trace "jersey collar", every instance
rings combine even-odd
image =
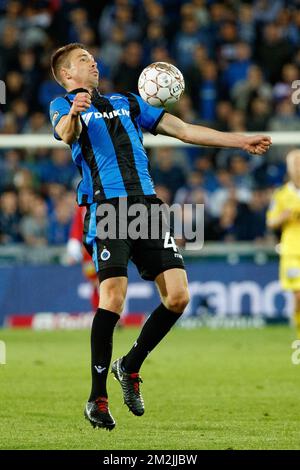
[[[70,91],[66,94],[76,94],[82,92],[89,93],[89,91],[87,89],[83,88],[77,88],[75,89]]]

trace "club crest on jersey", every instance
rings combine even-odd
[[[55,123],[55,122],[58,116],[59,116],[59,112],[58,111],[54,112],[54,113],[52,117],[52,124],[54,127]]]
[[[100,257],[102,261],[105,261],[109,259],[111,255],[111,254],[105,247],[101,253]]]

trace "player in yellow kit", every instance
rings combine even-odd
[[[283,289],[292,291],[294,295],[294,322],[297,329],[297,334],[300,339],[300,149],[295,149],[288,153],[287,158],[287,169],[289,177],[289,181],[275,192],[271,205],[267,214],[267,224],[270,229],[281,229],[280,260],[280,279]]]

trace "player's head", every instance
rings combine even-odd
[[[60,48],[54,52],[51,58],[51,64],[52,72],[56,81],[68,91],[77,88],[94,88],[98,86],[99,74],[96,63],[93,56],[89,52],[84,45],[77,43],[72,43]]]
[[[287,164],[287,168],[290,179],[297,184],[297,187],[300,183],[300,149],[294,149],[288,153],[286,158]]]

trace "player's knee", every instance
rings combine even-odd
[[[120,314],[122,313],[124,306],[124,297],[120,295],[114,295],[113,297],[109,297],[105,296],[103,299],[103,295],[100,299],[100,308],[101,308]]]
[[[183,312],[190,300],[189,293],[187,289],[182,289],[184,290],[178,290],[178,291],[171,294],[165,299],[166,307],[170,310],[179,314],[183,313]]]
[[[119,314],[123,311],[125,300],[125,294],[117,283],[111,282],[107,282],[101,286],[100,291],[100,308],[103,308]]]

